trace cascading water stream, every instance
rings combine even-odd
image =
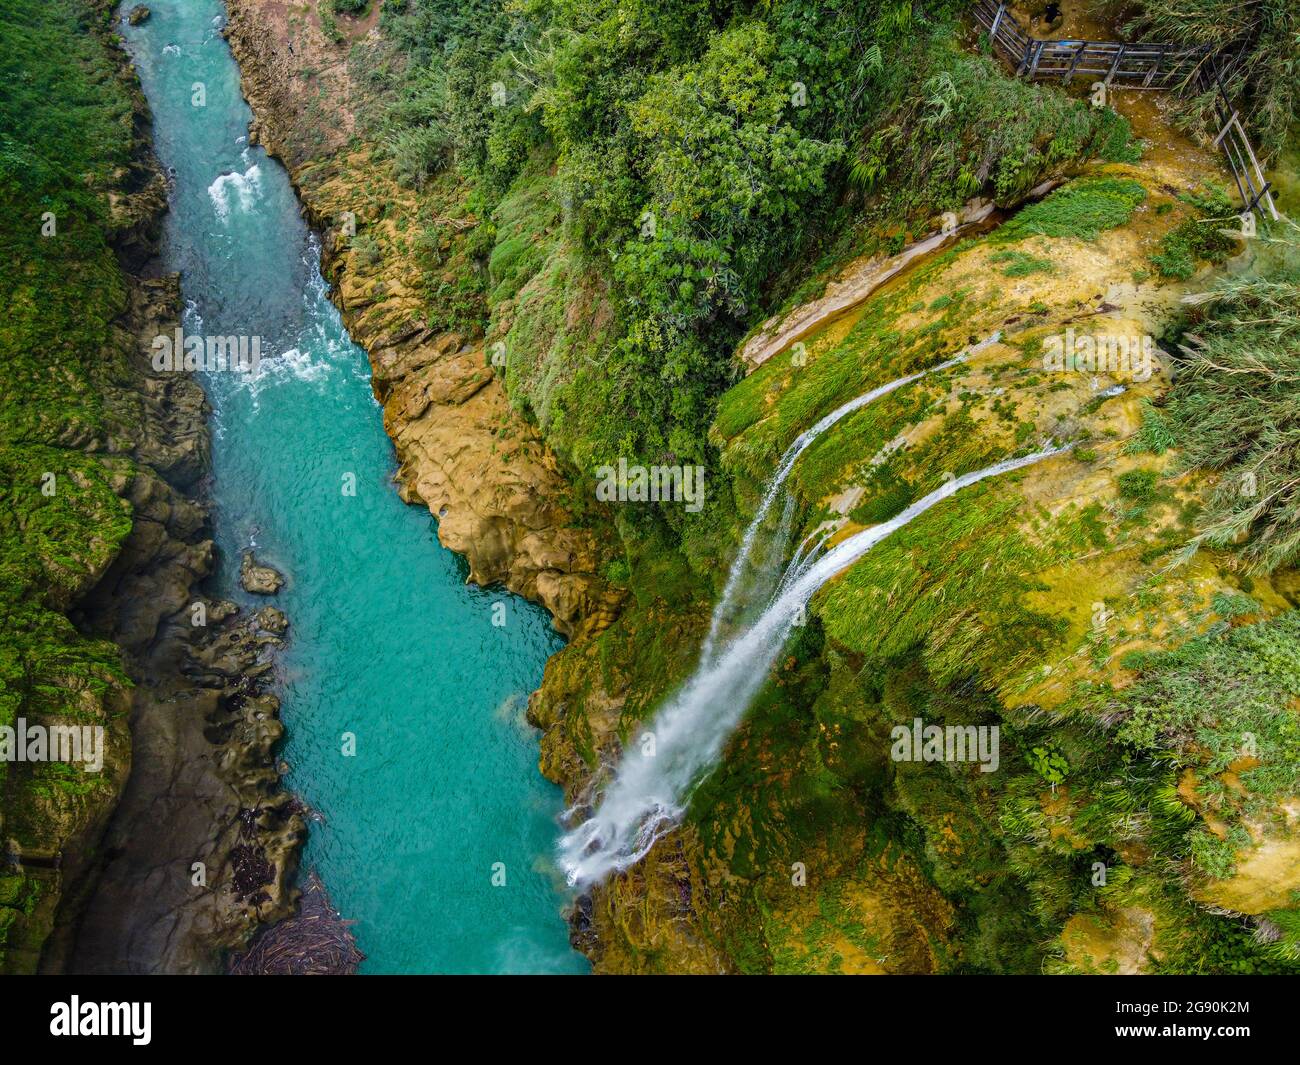
[[[950,480],[891,519],[851,536],[806,566],[806,570],[782,589],[753,624],[735,636],[717,656],[703,661],[683,687],[658,713],[649,728],[656,741],[652,756],[630,747],[592,817],[561,838],[559,860],[571,884],[590,884],[638,862],[679,819],[694,788],[714,761],[766,678],[793,625],[798,612],[821,586],[895,531],[960,490],[981,480],[1007,473],[1063,452],[1065,448],[1053,448],[1016,458]]]
[[[971,355],[997,342],[1002,334],[998,330],[989,337],[965,350],[951,359],[924,370],[896,379],[851,400],[828,414],[798,436],[783,455],[743,536],[740,548],[730,568],[723,592],[713,612],[709,631],[703,643],[700,660],[702,665],[712,661],[717,640],[723,626],[734,619],[737,602],[745,588],[744,582],[760,531],[797,460],[815,440],[844,417],[909,384],[962,363]],[[775,551],[784,552],[784,541],[773,545]],[[752,601],[756,596],[747,596]]]

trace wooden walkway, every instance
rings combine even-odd
[[[1271,192],[1239,117],[1224,88],[1223,77],[1236,62],[1206,46],[1192,48],[1163,43],[1098,42],[1082,40],[1039,40],[1030,36],[1007,9],[1007,5],[993,0],[980,0],[974,10],[975,20],[987,31],[994,50],[1015,67],[1016,76],[1034,80],[1057,79],[1067,85],[1076,77],[1090,77],[1108,87],[1115,85],[1126,89],[1175,91],[1188,96],[1213,92],[1220,132],[1213,142],[1226,156],[1243,205],[1243,214],[1263,207],[1274,220],[1279,217]]]

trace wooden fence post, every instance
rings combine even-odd
[[[1088,41],[1081,42],[1063,79],[1063,83],[1067,84],[1071,81],[1076,69],[1081,61],[1088,46]]]
[[[1125,55],[1126,45],[1121,44],[1118,49],[1116,56],[1104,80],[1104,85],[1109,86],[1117,73]]]
[[[1036,41],[1033,58],[1028,74],[1029,80],[1033,80],[1036,75],[1037,70],[1046,42],[1044,41]]]
[[[1016,72],[1016,77],[1020,77],[1025,74],[1028,69],[1030,61],[1030,56],[1034,42],[1030,39],[1026,39],[1024,53],[1018,66]]]
[[[1162,45],[1159,49],[1156,59],[1143,84],[1147,88],[1151,83],[1155,76],[1159,71],[1164,59],[1167,50],[1167,46]]]
[[[1000,3],[999,5],[990,30],[990,38],[996,46],[996,37],[998,29],[1006,9],[1006,3]]]

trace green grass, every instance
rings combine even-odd
[[[1070,238],[1087,241],[1094,240],[1101,232],[1126,224],[1134,211],[1146,199],[1146,190],[1139,182],[1124,178],[1095,177],[1078,179],[1056,190],[1042,200],[1026,207],[994,233],[991,239],[996,243],[1006,243],[1037,235],[1058,238]]]
[[[1032,575],[1053,558],[1017,531],[1013,519],[1021,507],[1013,493],[981,485],[965,490],[960,498],[931,509],[867,553],[844,576],[821,592],[816,608],[830,639],[881,664],[920,646],[927,669],[943,683],[965,673],[982,674],[986,685],[996,686],[1041,652],[1057,631],[1057,624],[1022,607],[1021,594],[1032,586]],[[991,527],[999,530],[997,537],[986,535]]]
[[[1223,231],[1238,229],[1240,224],[1230,204],[1224,196],[1209,197],[1186,197],[1195,210],[1194,216],[1185,220],[1162,237],[1160,251],[1151,256],[1151,262],[1162,277],[1185,280],[1191,277],[1202,263],[1220,264],[1241,247],[1239,241]]]
[[[475,186],[476,242],[463,264],[479,274],[488,339],[506,332],[508,394],[578,474],[609,454],[704,454],[712,474],[721,448],[739,500],[749,499],[797,434],[853,395],[948,356],[945,338],[980,309],[969,291],[920,302],[920,293],[960,252],[945,251],[869,302],[846,337],[798,367],[785,352],[741,380],[730,360],[737,339],[777,310],[816,295],[848,256],[898,249],[976,193],[1009,208],[1042,179],[1069,174],[1084,158],[1137,161],[1128,123],[1047,87],[1024,84],[962,46],[947,8],[780,3],[737,14],[688,7],[656,12],[597,2],[537,9],[535,27],[486,4],[386,5],[381,25],[407,57],[401,118],[447,130],[457,177]],[[1111,501],[1086,500],[1050,519],[1017,497],[1014,478],[968,489],[889,538],[823,591],[718,767],[696,790],[688,815],[713,893],[694,915],[743,971],[837,967],[839,941],[875,951],[842,886],[868,879],[877,857],[906,858],[958,911],[952,952],[933,934],[940,966],[967,971],[1037,971],[1068,916],[1100,906],[1086,879],[1091,861],[1133,841],[1125,826],[1140,823],[1154,855],[1143,872],[1116,871],[1109,900],[1137,899],[1190,931],[1168,951],[1169,965],[1217,971],[1262,965],[1260,952],[1188,903],[1181,884],[1215,859],[1176,793],[1167,754],[1097,724],[1119,692],[1076,692],[1058,721],[1004,708],[997,693],[1051,661],[1068,634],[1062,617],[1031,606],[1044,569],[1143,541],[1138,522],[1115,523]],[[599,758],[590,710],[608,693],[629,693],[617,727],[626,739],[692,665],[708,587],[745,517],[717,506],[692,523],[622,516],[605,575],[628,589],[632,603],[607,631],[558,655],[539,714],[554,721],[555,742],[595,766]],[[913,386],[851,416],[804,455],[790,482],[806,508],[850,482],[868,489],[851,517],[863,523],[886,519],[949,473],[975,468],[1029,445],[1038,430],[1010,401],[952,412],[929,441],[871,468],[871,455],[931,411],[935,392]],[[1053,262],[1030,237],[1089,241],[1129,221],[1148,196],[1137,180],[1088,176],[1023,209],[990,238],[997,275],[1013,279],[1051,272]],[[933,720],[1001,724],[1004,770],[991,779],[953,767],[887,764],[887,727],[917,712]],[[792,948],[778,881],[795,854],[821,864],[806,954]],[[1182,694],[1198,669],[1225,675],[1195,648],[1143,667],[1140,691]],[[544,90],[533,97],[499,49],[512,34],[529,43]],[[1054,834],[1040,797],[1065,766],[1070,838]],[[765,111],[791,70],[808,71],[809,109]],[[1170,411],[1149,407],[1137,443],[1156,454],[1171,447]],[[1120,492],[1137,504],[1159,493],[1154,471],[1120,477]],[[752,202],[727,198],[745,182],[707,178],[749,169],[760,184]],[[485,89],[498,76],[511,83],[510,106],[488,112]],[[831,169],[800,162],[812,142],[844,153]],[[637,219],[653,205],[661,228],[656,240],[638,240]],[[1179,710],[1212,731],[1237,725],[1186,706]],[[1243,684],[1260,666],[1237,644]],[[1103,462],[1109,448],[1077,449],[1078,462]],[[899,318],[924,311],[921,327],[901,330]],[[1135,723],[1147,704],[1121,704]],[[1077,649],[1104,661],[1106,646]]]
[[[1143,503],[1151,502],[1156,496],[1157,486],[1159,475],[1156,470],[1139,469],[1126,472],[1117,478],[1119,494],[1124,498]]]
[[[1004,250],[990,256],[990,261],[1005,264],[1001,272],[1005,277],[1016,278],[1027,276],[1036,273],[1049,273],[1054,271],[1054,264],[1048,259],[1039,258],[1016,250]]]
[[[1219,476],[1185,554],[1202,547],[1228,550],[1237,555],[1248,571],[1267,572],[1300,560],[1300,504],[1290,486],[1300,474],[1300,422],[1295,415],[1296,351],[1300,341],[1300,247],[1293,236],[1265,248],[1275,256],[1259,273],[1219,279],[1200,299],[1182,349],[1184,363],[1174,383],[1169,404],[1149,430],[1144,418],[1144,434],[1161,443],[1177,442],[1184,467],[1212,471]]]

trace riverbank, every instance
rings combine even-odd
[[[17,642],[31,687],[7,683],[6,717],[94,722],[105,730],[105,768],[83,782],[59,764],[10,765],[4,776],[3,835],[14,864],[0,875],[0,921],[5,971],[219,972],[224,950],[244,943],[258,926],[293,911],[292,878],[303,828],[273,769],[270,736],[231,726],[256,711],[274,725],[276,707],[255,678],[279,637],[199,591],[214,562],[205,484],[210,451],[206,399],[188,373],[158,373],[151,364],[153,338],[177,327],[181,312],[178,279],[155,271],[168,185],[151,145],[149,110],[128,59],[117,43],[113,4],[49,5],[23,26],[37,54],[71,51],[106,76],[92,92],[55,77],[23,119],[82,122],[84,143],[101,145],[93,167],[115,166],[84,208],[56,214],[45,244],[24,251],[18,261],[58,264],[39,289],[42,312],[58,324],[65,301],[80,323],[52,343],[74,346],[60,402],[68,413],[46,441],[31,433],[22,444],[6,433],[5,464],[20,462],[35,446],[45,477],[31,485],[35,500],[56,511],[57,536],[46,544],[30,538],[45,516],[24,499],[17,506],[27,538],[5,543],[8,562],[27,556],[47,573],[45,597],[72,622],[58,637],[71,646],[56,654]],[[103,241],[96,266],[111,297],[100,305],[78,258]],[[114,648],[87,684],[72,665],[91,648]],[[265,869],[254,892],[229,889],[250,855]],[[7,372],[21,372],[27,352],[8,350],[25,318],[19,313],[5,331]],[[46,141],[50,172],[68,164],[72,146]],[[41,631],[9,616],[9,641]],[[20,408],[39,415],[46,396],[19,397]],[[124,107],[125,122],[109,123],[105,110]],[[72,705],[39,692],[75,692]],[[21,286],[8,305],[25,306]]]
[[[466,585],[464,563],[438,545],[429,513],[403,504],[390,487],[397,470],[381,422],[376,378],[326,293],[320,242],[307,226],[285,169],[246,137],[251,116],[240,92],[239,70],[222,35],[222,5],[158,0],[148,20],[125,31],[154,110],[156,142],[175,179],[166,245],[168,267],[183,273],[186,333],[258,337],[262,357],[252,373],[206,373],[213,443],[212,503],[218,563],[212,586],[253,612],[260,602],[250,592],[277,588],[275,601],[292,620],[292,639],[261,678],[284,705],[285,741],[277,750],[280,779],[311,809],[303,866],[317,870],[335,908],[353,925],[366,972],[580,971],[584,962],[566,947],[557,886],[538,857],[547,848],[561,796],[528,768],[536,757],[535,739],[519,719],[545,659],[561,642],[538,609],[503,590]],[[188,103],[195,79],[206,89],[202,109]]]
[[[382,173],[369,173],[363,157],[347,145],[351,119],[345,102],[350,85],[339,46],[329,39],[313,12],[292,21],[283,7],[236,1],[229,4],[228,39],[240,65],[242,90],[254,113],[249,136],[287,166],[310,226],[322,235],[322,271],[349,333],[368,353],[385,426],[399,457],[398,487],[405,502],[425,505],[437,517],[439,542],[468,561],[471,581],[485,586],[498,583],[543,605],[561,633],[572,639],[600,631],[615,617],[622,595],[598,574],[603,555],[595,535],[565,504],[570,488],[542,437],[513,410],[479,333],[426,321],[413,245],[385,241],[385,258],[374,262],[349,239],[360,228],[372,242],[378,229],[396,237],[416,215],[414,199]],[[463,188],[450,188],[443,209],[448,228],[460,235],[484,223],[466,210]],[[321,92],[327,110],[307,115],[300,104],[304,93]],[[373,18],[353,30],[367,33]]]

